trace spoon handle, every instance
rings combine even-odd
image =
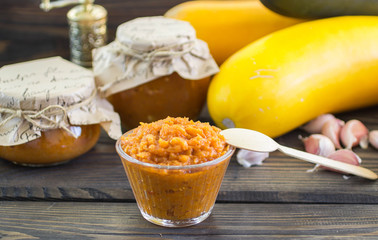
[[[290,156],[304,160],[312,163],[319,164],[323,166],[335,169],[340,171],[358,176],[372,180],[376,180],[378,177],[375,173],[368,169],[362,167],[349,164],[337,161],[327,158],[312,154],[291,148],[280,145],[279,144],[278,150]]]

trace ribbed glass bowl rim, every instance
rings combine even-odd
[[[236,148],[234,146],[228,145],[229,148],[227,152],[218,158],[215,159],[204,163],[198,164],[189,165],[181,166],[177,166],[161,165],[143,162],[132,157],[124,152],[121,146],[121,138],[119,138],[116,143],[115,147],[118,154],[123,158],[130,162],[140,165],[159,169],[176,170],[184,170],[188,169],[199,168],[214,165],[227,159],[231,157],[235,151]],[[124,135],[127,134],[126,132]]]

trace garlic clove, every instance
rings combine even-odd
[[[328,120],[323,126],[321,133],[329,138],[334,144],[336,149],[341,149],[340,138],[339,136],[344,123],[342,120],[335,118],[334,119]]]
[[[368,137],[370,143],[374,148],[378,149],[378,130],[372,130],[374,131],[370,131],[369,135],[369,139]]]
[[[335,146],[331,140],[326,136],[319,134],[313,134],[308,137],[302,139],[302,143],[303,142],[305,147],[305,151],[314,154],[322,156],[327,156],[334,152],[335,152]]]
[[[311,134],[321,133],[322,128],[325,123],[329,120],[335,119],[335,116],[331,114],[323,114],[310,121],[302,127],[302,129]]]
[[[362,161],[360,157],[352,151],[348,149],[340,149],[342,150],[338,150],[328,156],[327,157],[334,160],[346,163],[353,165],[358,166],[360,165]],[[346,173],[330,168],[322,166],[321,167],[328,170],[337,172],[341,173],[346,174]]]
[[[264,160],[269,157],[269,153],[265,152],[259,152],[251,151],[243,149],[240,149],[237,154],[237,160],[239,164],[246,168],[248,168],[254,165],[261,165]]]
[[[368,142],[368,137],[369,131],[366,127],[361,121],[353,119],[354,120],[349,120],[342,128],[340,134],[341,141],[345,148],[350,149],[360,144],[362,148],[367,148]]]

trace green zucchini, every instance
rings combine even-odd
[[[260,0],[266,7],[275,12],[282,15],[291,17],[300,18],[311,19],[331,17],[337,16],[352,15],[378,15],[378,0]]]

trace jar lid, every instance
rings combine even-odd
[[[158,17],[144,17],[135,19],[122,24],[117,28],[116,37],[117,41],[123,45],[135,51],[148,52],[165,47],[170,48],[194,41],[196,38],[196,32],[189,22],[162,17],[156,16]]]
[[[41,131],[53,129],[61,128],[66,130],[76,137],[75,133],[70,131],[68,126],[73,125],[78,125],[101,124],[108,133],[110,137],[116,139],[121,136],[120,121],[118,114],[114,112],[110,103],[98,96],[94,81],[93,73],[89,70],[74,64],[59,57],[48,58],[10,65],[4,66],[0,69],[0,145],[4,146],[21,144],[35,139],[41,136]]]
[[[169,75],[176,71],[182,77],[189,80],[198,80],[212,75],[218,72],[219,68],[210,53],[206,43],[196,38],[196,32],[189,22],[168,18],[161,16],[156,16],[152,17],[141,17],[122,24],[118,26],[115,41],[105,46],[93,50],[93,68],[96,82],[101,92],[106,96],[146,83],[160,77]]]

